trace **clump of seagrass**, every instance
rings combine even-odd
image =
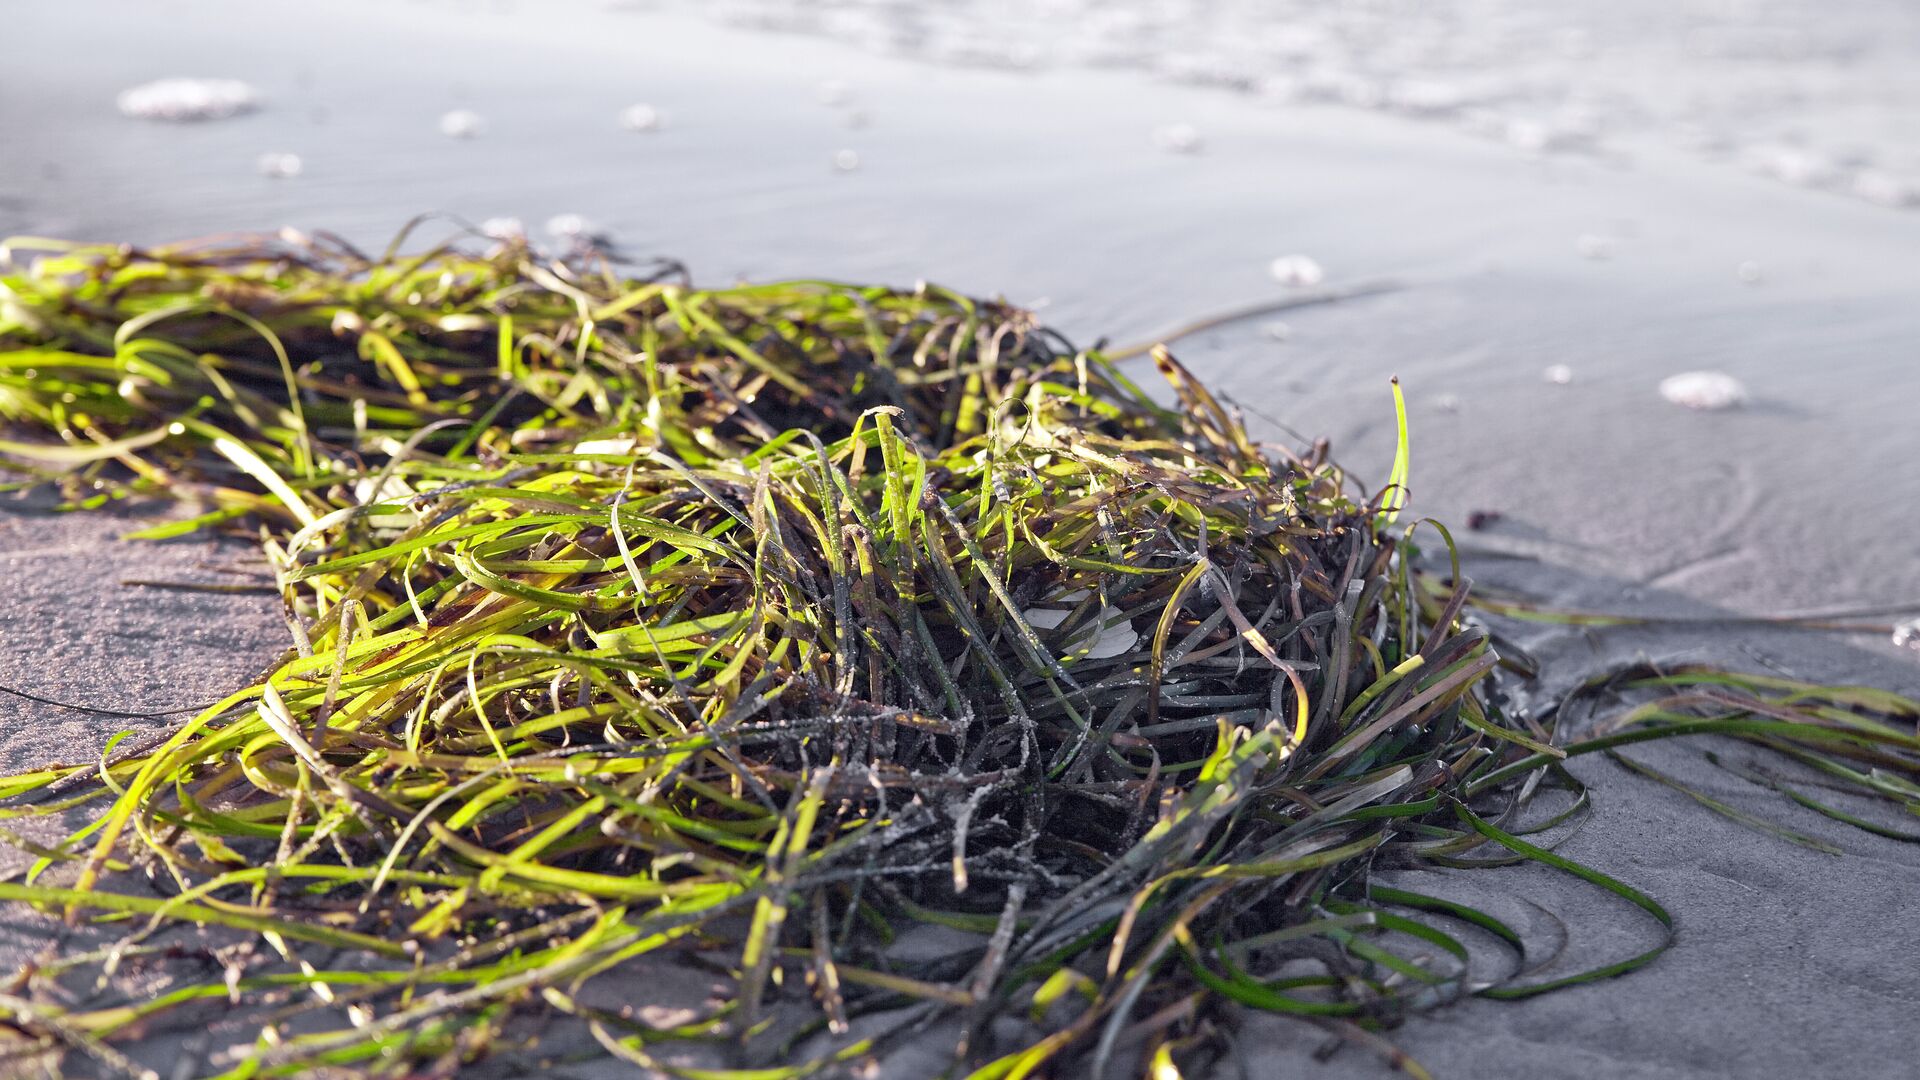
[[[1571,870],[1667,919],[1652,899],[1512,836],[1536,790],[1573,786],[1563,756],[1697,730],[1767,741],[1863,776],[1914,775],[1913,704],[1888,695],[1719,679],[1711,673],[1640,673],[1663,697],[1583,743],[1557,747],[1550,719],[1512,716],[1490,684],[1498,658],[1458,579],[1416,575],[1408,539],[1389,530],[1399,489],[1365,501],[1325,457],[1265,447],[1162,350],[1163,404],[1096,353],[1075,351],[1019,310],[950,293],[804,282],[701,291],[670,275],[634,281],[599,263],[545,263],[524,247],[367,257],[336,241],[292,238],[220,247],[55,250],[0,279],[0,414],[19,430],[0,447],[28,483],[63,484],[76,505],[155,495],[212,504],[201,517],[147,531],[162,536],[242,517],[262,521],[297,643],[271,675],[105,770],[96,825],[51,850],[32,884],[0,883],[0,900],[141,916],[133,946],[170,922],[227,926],[273,943],[229,982],[187,988],[143,1021],[204,1022],[203,1002],[236,994],[306,1033],[261,1041],[244,1067],[269,1076],[332,1068],[403,1076],[414,1063],[515,1055],[515,1023],[572,1016],[615,1056],[672,1074],[730,1075],[703,1051],[789,1077],[842,1069],[934,1031],[977,1078],[1199,1063],[1226,1038],[1221,1001],[1373,1026],[1468,993],[1516,997],[1637,967],[1660,949],[1591,972],[1539,976],[1518,934],[1484,912],[1371,882],[1376,860],[1449,862],[1482,845]],[[667,1028],[595,1002],[594,982],[687,961],[726,971],[733,999]],[[129,1013],[11,997],[0,1013],[32,1045],[61,1043],[109,1062]],[[1459,926],[1472,922],[1517,950],[1509,980],[1470,981]],[[920,922],[973,932],[904,967],[887,948],[893,930]],[[0,792],[28,799],[100,771],[92,764],[10,778]],[[114,867],[146,867],[169,899],[123,883]]]

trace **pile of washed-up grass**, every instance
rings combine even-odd
[[[1651,697],[1581,742],[1558,746],[1552,715],[1517,716],[1494,681],[1499,658],[1458,574],[1421,574],[1402,525],[1406,434],[1390,485],[1365,500],[1324,454],[1265,447],[1161,349],[1158,401],[1096,352],[1077,352],[1019,310],[950,293],[802,282],[701,291],[671,274],[632,281],[599,260],[543,261],[522,245],[369,258],[334,240],[284,239],[153,250],[51,246],[0,279],[0,449],[25,485],[58,484],[76,507],[152,496],[201,503],[201,515],[145,530],[155,537],[220,526],[260,529],[296,642],[270,676],[129,753],[0,780],[14,816],[99,808],[0,900],[126,922],[128,956],[173,924],[219,925],[258,939],[217,977],[144,1002],[73,1001],[52,964],[0,997],[19,1054],[64,1051],[138,1073],[115,1044],[219,1016],[255,1045],[225,1075],[409,1074],[491,1056],[531,1068],[542,1024],[582,1022],[609,1053],[670,1074],[781,1077],[840,1070],[937,1033],[963,1075],[1002,1077],[1191,1069],[1230,1039],[1228,1001],[1363,1031],[1470,993],[1512,998],[1631,970],[1664,948],[1569,974],[1485,911],[1372,882],[1377,863],[1471,865],[1530,859],[1574,873],[1668,921],[1652,898],[1520,838],[1570,820],[1586,802],[1563,757],[1676,734],[1719,733],[1766,745],[1851,793],[1920,808],[1914,704],[1891,695],[1689,671],[1620,672],[1583,690]],[[593,985],[666,963],[703,963],[731,980],[732,998],[664,1028],[598,1002]],[[935,958],[895,959],[893,935],[916,924],[958,929]],[[1798,801],[1878,832],[1892,830],[1768,773]],[[1470,955],[1491,943],[1511,953],[1495,975]],[[1570,793],[1529,816],[1536,792]]]

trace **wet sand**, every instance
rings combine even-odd
[[[1462,539],[1478,550],[1469,572],[1565,604],[1634,612],[1781,612],[1920,601],[1918,396],[1910,367],[1920,335],[1920,215],[1792,188],[1678,154],[1528,156],[1430,124],[1351,109],[1271,103],[1112,72],[983,72],[876,58],[823,39],[752,34],[660,12],[586,10],[564,25],[489,6],[343,4],[334,15],[217,1],[197,5],[190,35],[169,27],[188,4],[111,5],[115,34],[76,9],[36,8],[9,16],[20,50],[0,79],[0,232],[149,242],[241,228],[329,228],[378,246],[413,212],[438,208],[470,219],[580,212],[632,252],[682,257],[704,281],[803,274],[908,282],[921,277],[1034,305],[1075,338],[1129,342],[1205,313],[1279,294],[1265,272],[1275,255],[1310,253],[1336,283],[1396,276],[1401,292],[1289,314],[1284,342],[1257,319],[1198,336],[1177,351],[1274,434],[1328,435],[1351,470],[1376,483],[1391,459],[1390,373],[1410,391],[1415,509],[1451,522],[1495,510],[1502,520]],[[1676,948],[1639,974],[1518,1004],[1473,1001],[1412,1022],[1395,1037],[1440,1077],[1893,1075],[1920,1050],[1917,929],[1906,909],[1920,878],[1920,853],[1775,804],[1676,745],[1641,756],[1715,794],[1843,846],[1849,857],[1825,856],[1737,826],[1664,787],[1598,760],[1576,767],[1596,787],[1597,817],[1565,850],[1667,902],[1680,927]],[[0,508],[0,685],[132,712],[201,703],[251,677],[286,640],[266,600],[122,588],[122,577],[231,581],[244,547],[116,542],[124,517],[45,515],[29,506]],[[1882,639],[1718,631],[1530,633],[1563,679],[1631,655],[1703,659],[1920,692],[1920,662]],[[1631,908],[1539,872],[1456,874],[1446,887],[1499,904],[1527,895],[1566,918],[1576,959],[1625,955],[1647,931]],[[115,114],[112,96],[129,84],[178,73],[242,77],[266,95],[258,114],[202,125],[145,124]],[[89,755],[132,721],[83,716],[0,695],[0,769]],[[1352,1048],[1310,1071],[1322,1034],[1276,1020],[1250,1027],[1247,1075],[1378,1075],[1378,1061]],[[1737,375],[1755,399],[1738,412],[1693,414],[1659,399],[1663,376],[1705,367]],[[1179,121],[1206,133],[1199,155],[1157,150],[1153,128]],[[484,115],[486,135],[453,142],[435,125],[453,107]],[[667,115],[658,133],[622,132],[619,110],[645,100]],[[260,177],[254,160],[269,150],[301,154],[300,177]],[[846,79],[852,104],[823,105],[818,85]],[[1582,258],[1579,237],[1605,237],[1610,258]],[[1541,377],[1551,363],[1572,369],[1567,386]],[[833,168],[843,149],[858,152],[856,171]]]

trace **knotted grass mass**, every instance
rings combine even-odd
[[[1202,1068],[1231,1038],[1236,1007],[1301,1014],[1364,1039],[1402,1015],[1471,994],[1515,997],[1631,970],[1665,948],[1571,974],[1484,910],[1379,884],[1376,866],[1537,861],[1572,873],[1668,922],[1655,900],[1522,837],[1569,821],[1587,801],[1561,760],[1650,738],[1706,732],[1762,744],[1851,795],[1920,808],[1913,703],[1887,694],[1688,669],[1610,672],[1578,695],[1639,701],[1575,742],[1502,704],[1528,664],[1473,617],[1459,568],[1426,572],[1401,524],[1407,440],[1388,489],[1366,498],[1324,454],[1265,446],[1162,349],[1157,397],[1009,306],[953,294],[811,281],[698,290],[669,264],[637,280],[592,257],[548,262],[520,244],[369,257],[329,237],[145,249],[15,242],[40,254],[0,278],[0,450],[23,486],[55,484],[76,507],[159,496],[201,509],[141,535],[257,528],[295,639],[270,675],[129,752],[4,779],[12,815],[93,814],[0,898],[123,928],[114,949],[28,971],[0,1001],[14,1050],[150,1076],[122,1047],[210,1023],[242,1046],[207,1067],[221,1075],[438,1075],[487,1058],[511,1069],[546,1061],[542,1031],[572,1023],[617,1057],[672,1075],[774,1078],[842,1072],[933,1039],[956,1074],[985,1078]],[[59,980],[108,956],[163,955],[164,930],[186,922],[236,931],[219,976],[184,970],[163,997],[75,1000]],[[728,992],[666,1023],[637,1007],[662,964],[714,972]],[[1770,773],[1755,777],[1840,820],[1912,839]],[[931,925],[935,950],[900,959],[895,935]]]

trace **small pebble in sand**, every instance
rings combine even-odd
[[[525,240],[527,234],[525,224],[517,217],[506,216],[488,218],[479,224],[478,229],[481,234],[492,239],[505,242]]]
[[[1920,651],[1920,617],[1916,617],[1894,625],[1892,630],[1891,641],[1895,646],[1910,648]]]
[[[1735,378],[1722,372],[1712,371],[1678,373],[1665,379],[1658,386],[1662,397],[1671,403],[1692,409],[1712,411],[1729,409],[1744,403],[1748,397],[1745,387]]]
[[[1192,124],[1183,122],[1165,125],[1155,129],[1153,136],[1155,144],[1161,149],[1171,153],[1189,154],[1198,153],[1203,147],[1203,139],[1198,129]]]
[[[1292,328],[1287,322],[1275,320],[1262,324],[1262,330],[1266,337],[1274,341],[1288,341],[1292,335]]]
[[[843,80],[829,79],[820,83],[817,92],[820,103],[830,107],[846,106],[853,98],[851,86]]]
[[[476,138],[484,132],[486,125],[484,119],[475,111],[464,109],[455,109],[441,115],[438,126],[441,133],[448,138],[465,139]]]
[[[1279,284],[1290,287],[1310,287],[1323,282],[1325,274],[1322,267],[1313,259],[1305,255],[1293,254],[1275,258],[1269,265],[1269,274]]]
[[[620,116],[622,126],[627,130],[633,132],[654,132],[662,126],[663,118],[658,109],[651,105],[637,102],[623,110]]]
[[[858,153],[851,149],[842,149],[835,153],[832,160],[833,167],[836,171],[844,173],[857,170],[861,163]]]
[[[1569,385],[1573,380],[1573,372],[1570,366],[1563,364],[1554,364],[1546,368],[1543,374],[1544,379],[1549,383],[1555,385]]]
[[[301,158],[296,154],[288,152],[270,152],[262,154],[257,160],[256,166],[261,175],[271,178],[280,179],[298,176],[302,170],[303,164]]]
[[[250,111],[258,106],[258,95],[249,84],[232,79],[167,78],[133,87],[120,93],[115,102],[124,115],[139,119],[180,122],[222,119]]]
[[[1736,266],[1735,271],[1736,279],[1745,284],[1752,285],[1760,283],[1763,279],[1763,269],[1760,263],[1754,260],[1744,260]]]
[[[1469,513],[1466,520],[1467,527],[1474,531],[1480,531],[1488,528],[1500,522],[1503,518],[1503,514],[1496,510],[1474,510]]]
[[[1587,233],[1576,238],[1575,249],[1581,257],[1590,260],[1606,260],[1611,258],[1615,249],[1614,241],[1608,237],[1597,234]]]
[[[556,240],[577,241],[587,238],[591,231],[591,225],[585,217],[576,213],[562,213],[549,218],[545,225],[545,230],[548,235]]]

